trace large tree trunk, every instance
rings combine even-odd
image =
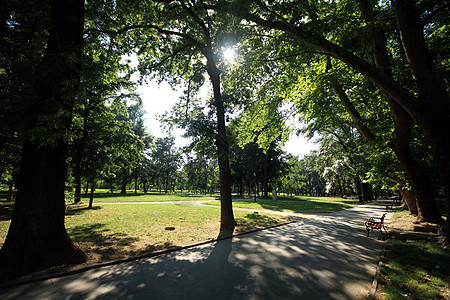
[[[410,213],[410,214],[414,215],[418,215],[417,198],[415,192],[411,190],[406,189],[404,185],[405,185],[403,181],[399,181],[398,183],[397,181],[397,187],[401,194],[403,199],[405,202],[407,206]]]
[[[362,183],[362,188],[364,201],[369,202],[374,200],[374,197],[372,187],[369,183]]]
[[[81,161],[77,161],[76,157],[75,159],[74,166],[74,179],[75,185],[74,200],[74,204],[77,204],[81,202],[81,194],[82,190],[81,177]]]
[[[410,151],[409,145],[410,135],[410,121],[409,117],[403,109],[395,102],[389,102],[393,116],[395,125],[394,137],[391,143],[391,147],[395,153],[406,173],[408,180],[411,185],[416,197],[418,212],[418,214],[416,222],[429,222],[443,225],[443,219],[442,219],[438,209],[428,180],[417,162]]]
[[[137,194],[138,186],[138,176],[136,173],[135,178],[135,194]]]
[[[393,1],[402,42],[409,64],[412,76],[415,81],[419,93],[417,110],[410,114],[421,128],[428,139],[432,147],[446,198],[447,210],[448,217],[450,213],[450,135],[445,129],[450,128],[450,98],[441,77],[437,71],[433,60],[424,39],[423,28],[417,9],[414,2],[405,0],[398,0]],[[444,228],[444,235],[450,240],[450,226],[448,218]]]
[[[269,182],[268,169],[269,159],[267,154],[264,154],[263,173],[263,183],[262,187],[264,192],[263,196],[264,198],[268,198],[269,188]]]
[[[323,37],[312,34],[300,26],[296,26],[285,22],[268,21],[249,13],[238,12],[239,16],[267,28],[279,30],[288,33],[297,39],[325,52],[329,55],[343,62],[355,70],[359,72],[385,92],[407,112],[423,131],[432,146],[435,160],[436,160],[447,203],[447,215],[450,215],[450,166],[450,135],[446,132],[442,132],[444,128],[450,128],[450,101],[445,86],[436,69],[424,39],[422,25],[413,1],[405,0],[398,0],[393,2],[404,49],[410,64],[412,74],[419,92],[419,97],[415,97],[410,91],[402,86],[390,76],[343,48],[327,40]],[[450,225],[448,221],[444,227],[444,234],[450,239]],[[237,13],[231,9],[227,10],[231,13]]]
[[[219,71],[216,67],[211,52],[208,58],[208,72],[213,86],[217,120],[217,132],[216,143],[219,168],[220,191],[221,207],[221,223],[219,237],[233,234],[234,229],[237,224],[234,218],[232,207],[232,184],[229,160],[229,146],[226,132],[225,117],[225,112],[220,87],[220,78]]]
[[[406,110],[399,105],[387,92],[382,90],[381,92],[389,106],[393,117],[394,125],[394,134],[390,145],[399,160],[416,195],[418,210],[418,214],[417,222],[430,222],[440,224],[443,222],[434,199],[430,185],[422,170],[410,151],[411,119]],[[392,75],[388,53],[386,45],[386,38],[383,30],[380,25],[373,20],[377,17],[373,13],[372,4],[367,0],[358,0],[362,14],[367,23],[373,46],[373,55],[376,67],[391,77]]]
[[[0,252],[0,268],[1,280],[6,280],[54,265],[80,263],[86,260],[83,252],[75,247],[67,233],[64,225],[65,207],[64,195],[66,172],[66,158],[68,143],[63,138],[70,126],[72,109],[81,74],[81,53],[83,42],[84,0],[62,0],[52,2],[49,42],[46,47],[45,54],[36,74],[36,96],[40,100],[33,112],[37,114],[28,121],[31,127],[36,126],[38,116],[60,118],[54,123],[60,125],[56,128],[47,129],[47,137],[52,143],[45,140],[26,138],[23,145],[22,158],[17,183],[17,195],[10,227],[4,244]]]
[[[17,194],[11,223],[6,240],[0,252],[1,280],[9,279],[54,265],[83,263],[85,259],[83,252],[74,246],[66,231],[64,224],[65,208],[64,196],[67,142],[59,140],[56,148],[42,147],[29,141],[25,141],[23,149],[22,160],[17,186]]]
[[[359,176],[355,176],[354,180],[355,186],[357,191],[358,199],[359,202],[363,202],[364,201],[361,187],[361,180]]]

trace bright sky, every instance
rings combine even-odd
[[[146,125],[151,134],[157,137],[165,137],[168,133],[162,131],[165,129],[161,129],[160,124],[156,116],[164,113],[170,111],[173,105],[179,100],[180,92],[172,90],[172,89],[168,83],[164,82],[158,85],[155,79],[147,85],[138,86],[137,91],[141,95],[146,113]],[[289,153],[297,155],[303,155],[307,154],[312,150],[317,149],[317,145],[310,142],[305,138],[300,136],[300,137],[293,136],[284,146],[284,150]],[[185,146],[189,141],[181,136],[183,132],[178,129],[176,129],[170,134],[176,138],[176,146],[179,147]]]

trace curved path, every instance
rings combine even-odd
[[[369,294],[382,248],[383,242],[377,239],[377,232],[367,237],[363,222],[371,216],[381,216],[384,212],[385,205],[379,201],[372,203],[282,226],[158,256],[99,268],[73,275],[24,284],[0,291],[0,299],[9,299],[365,299]],[[390,220],[392,213],[388,213],[386,223]]]

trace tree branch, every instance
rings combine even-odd
[[[187,44],[177,49],[169,55],[156,64],[151,66],[150,68],[152,69],[158,67],[162,65],[168,60],[176,56],[177,54],[190,47],[194,45],[191,44]]]
[[[279,30],[289,34],[298,40],[323,51],[329,55],[343,62],[353,69],[360,73],[373,82],[382,90],[389,94],[397,102],[412,116],[417,116],[419,102],[411,93],[391,77],[369,63],[338,45],[328,40],[323,36],[313,34],[304,29],[299,25],[293,25],[278,21],[269,21],[248,12],[242,11],[234,11],[231,7],[221,6],[215,6],[215,10],[231,14],[259,25],[265,28]]]
[[[301,52],[284,56],[272,59],[262,60],[259,61],[264,62],[273,62],[282,60],[290,58],[299,56],[305,54],[314,54],[325,55],[329,56],[330,54],[324,52],[312,51],[303,51]]]

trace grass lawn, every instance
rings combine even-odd
[[[387,261],[381,269],[380,276],[380,285],[379,289],[383,299],[450,299],[450,250],[431,240],[394,240],[392,239],[387,241]],[[412,222],[415,217],[408,215],[408,212],[404,211],[395,213],[391,226],[393,230],[397,230],[401,227],[403,232],[412,232]]]
[[[237,207],[255,209],[265,209],[279,211],[306,213],[324,213],[333,212],[356,206],[358,203],[358,199],[347,199],[331,197],[304,197],[298,196],[289,200],[280,200],[276,201],[264,199],[257,199],[255,203],[253,200],[237,201],[233,202],[233,206]],[[213,205],[220,205],[220,203],[214,202],[204,202],[204,204]]]
[[[219,194],[208,195],[200,194],[195,194],[187,192],[166,193],[162,192],[163,193],[152,191],[145,194],[141,191],[138,191],[136,195],[133,191],[127,191],[127,194],[121,194],[117,191],[111,194],[109,190],[103,190],[99,189],[94,194],[94,203],[115,202],[154,202],[173,201],[177,201],[216,200],[220,199]],[[89,202],[89,194],[86,198],[83,192],[82,196],[82,200],[85,204]]]
[[[215,207],[177,204],[112,204],[94,206],[94,209],[87,209],[86,205],[68,206],[66,213],[66,229],[73,240],[89,257],[88,264],[107,261],[171,248],[177,246],[182,246],[209,240],[217,237],[219,233],[220,209]],[[236,229],[235,233],[243,232],[258,228],[266,227],[286,222],[287,219],[281,216],[261,213],[255,214],[243,211],[235,211],[235,218],[239,225]],[[10,222],[11,208],[0,207],[0,247],[4,242]],[[175,230],[165,230],[166,227],[175,227]]]
[[[385,283],[384,292],[387,299],[450,299],[450,249],[445,249],[441,246],[436,244],[424,241],[391,241],[388,246],[389,250],[389,262],[382,268],[382,273],[385,277]]]

